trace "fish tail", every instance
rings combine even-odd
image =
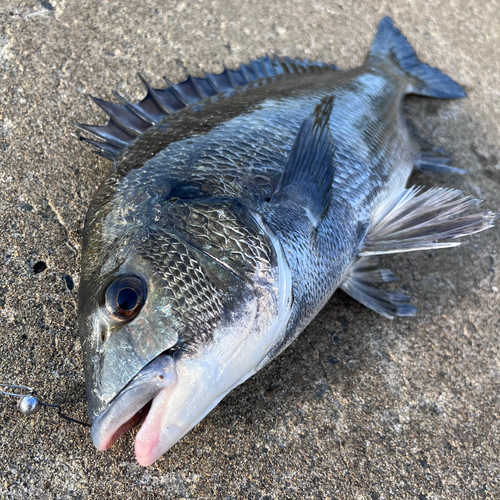
[[[380,24],[369,55],[369,60],[385,59],[404,72],[409,81],[407,92],[420,95],[439,98],[461,98],[466,97],[466,93],[461,86],[439,70],[419,61],[414,50],[406,38],[395,26],[391,18],[385,17]]]

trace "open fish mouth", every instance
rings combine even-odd
[[[136,438],[136,453],[138,461],[143,465],[148,465],[158,446],[160,437],[161,416],[173,390],[177,384],[178,380],[174,358],[169,355],[160,355],[139,372],[108,406],[103,414],[96,417],[93,422],[91,432],[93,441],[97,449],[102,450],[108,449],[123,435],[142,421],[142,426]],[[169,429],[173,445],[180,437],[180,429],[173,427]]]
[[[148,414],[151,406],[151,400],[142,408],[136,412],[134,416],[120,426],[113,435],[109,438],[109,433],[105,436],[99,435],[99,430],[93,430],[98,428],[98,425],[92,427],[92,435],[97,437],[93,438],[97,448],[102,451],[106,450],[112,447],[121,436],[141,423],[141,421],[144,421]]]

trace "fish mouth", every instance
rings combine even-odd
[[[103,413],[95,418],[92,424],[91,433],[94,444],[98,450],[107,450],[124,434],[140,423],[143,423],[136,439],[136,453],[137,459],[141,465],[149,465],[156,460],[155,451],[158,447],[159,435],[159,417],[168,403],[170,396],[178,381],[174,358],[169,355],[160,355],[139,372],[125,387],[110,404]],[[177,434],[176,429],[172,429],[172,434]]]
[[[149,466],[164,454],[212,410],[234,385],[230,383],[234,378],[221,378],[225,367],[212,358],[183,358],[165,354],[157,357],[142,369],[111,402],[103,413],[95,418],[92,424],[91,433],[94,444],[98,450],[107,450],[126,432],[142,422],[141,428],[137,434],[135,444],[136,460],[143,466]]]
[[[152,401],[149,401],[145,406],[135,413],[135,415],[120,426],[110,438],[102,440],[102,438],[100,436],[96,439],[101,438],[97,444],[94,439],[94,441],[98,449],[102,451],[106,450],[112,447],[121,436],[138,425],[145,420],[149,412],[151,405]],[[98,427],[93,425],[92,428],[92,435],[100,433],[97,431],[93,431]]]
[[[151,465],[174,445],[216,406],[229,391],[254,373],[250,366],[246,366],[244,352],[238,351],[232,360],[222,360],[217,357],[220,352],[215,345],[196,356],[160,355],[142,369],[124,388],[108,406],[105,411],[94,419],[91,430],[93,442],[98,450],[107,450],[126,432],[142,421],[141,427],[136,437],[135,446],[136,460],[143,466]]]

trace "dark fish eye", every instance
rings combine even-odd
[[[124,288],[118,293],[117,300],[117,304],[120,310],[126,311],[130,311],[134,310],[139,301],[139,297],[137,291],[131,288]]]
[[[136,317],[145,302],[146,292],[146,288],[143,282],[140,278],[131,276],[127,276],[117,278],[108,285],[103,294],[101,302],[107,314],[117,321],[129,321]]]

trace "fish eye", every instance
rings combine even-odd
[[[135,318],[144,305],[146,293],[146,288],[142,279],[132,276],[126,276],[124,277],[119,277],[114,280],[105,288],[101,302],[101,306],[103,306],[107,314],[115,320],[120,322],[129,321]]]

